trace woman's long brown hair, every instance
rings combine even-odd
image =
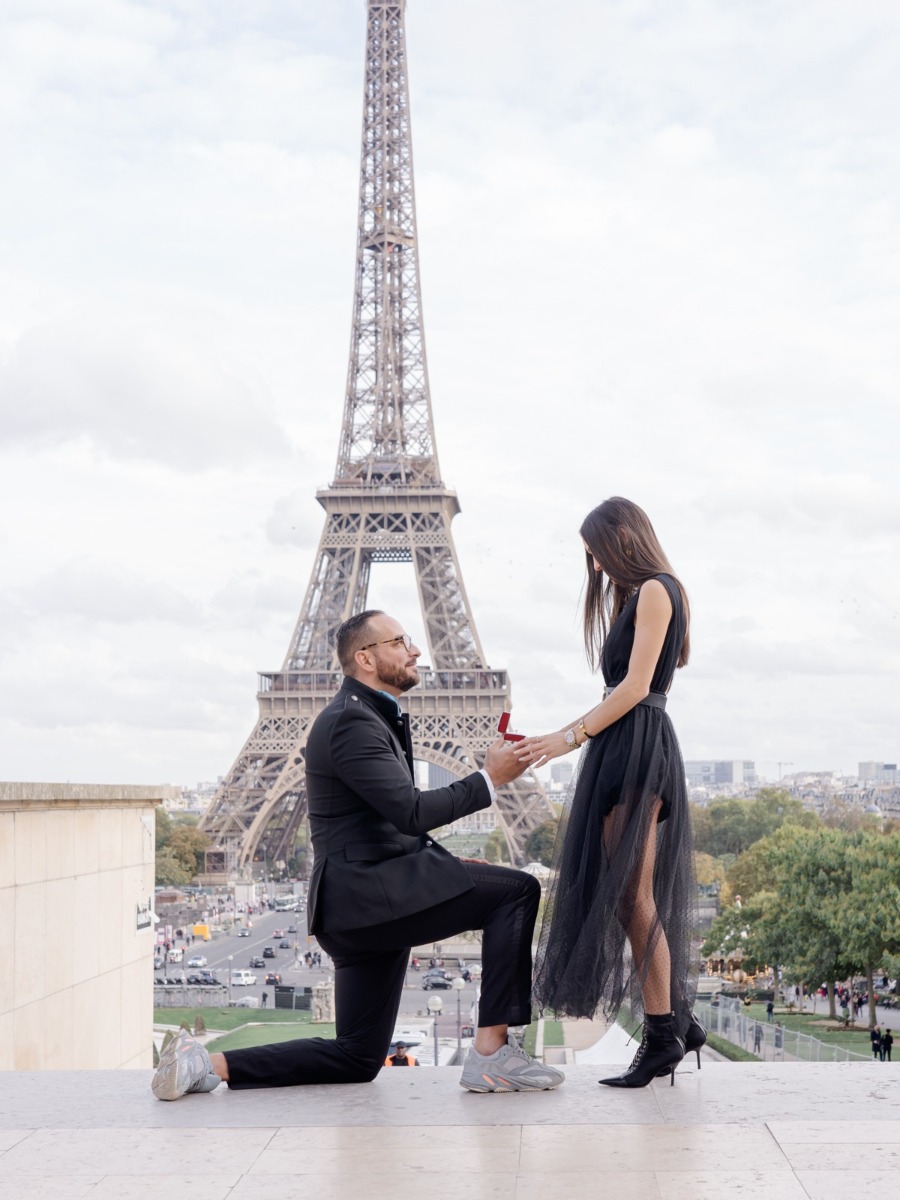
[[[646,513],[637,505],[623,497],[611,497],[590,512],[581,524],[580,535],[589,549],[586,554],[588,579],[583,621],[586,652],[593,670],[600,665],[603,645],[609,630],[635,591],[648,579],[661,573],[671,576],[679,588],[685,608],[686,629],[677,664],[681,668],[688,663],[690,649],[690,609],[685,589],[671,567]],[[598,572],[593,567],[594,556],[604,569]]]

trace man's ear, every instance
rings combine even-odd
[[[367,649],[362,649],[355,652],[354,657],[355,669],[354,674],[354,678],[360,679],[364,674],[371,674],[374,670],[374,666],[372,658]]]

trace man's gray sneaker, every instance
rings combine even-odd
[[[472,1046],[468,1052],[460,1081],[462,1087],[475,1092],[509,1092],[549,1090],[557,1087],[565,1080],[563,1073],[534,1059],[521,1048],[513,1035],[509,1035],[507,1042],[495,1055],[481,1056]]]
[[[158,1067],[151,1083],[151,1090],[158,1099],[166,1101],[176,1100],[188,1092],[210,1092],[222,1082],[219,1076],[213,1071],[208,1053],[199,1042],[183,1028],[161,1053]]]

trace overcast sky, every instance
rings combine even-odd
[[[693,662],[677,676],[670,707],[686,758],[752,758],[769,778],[800,769],[855,771],[858,760],[900,758],[900,499],[898,435],[900,9],[893,0],[756,0],[408,0],[407,24],[422,281],[430,378],[442,474],[463,505],[453,533],[488,662],[511,671],[516,727],[538,733],[580,715],[599,696],[580,646],[581,518],[606,496],[622,493],[646,508],[693,601]],[[188,785],[226,773],[256,721],[256,672],[281,665],[309,577],[324,516],[313,495],[333,477],[343,403],[353,284],[365,13],[364,0],[7,0],[0,9],[0,554],[0,778]],[[370,597],[422,636],[410,566],[376,570]]]

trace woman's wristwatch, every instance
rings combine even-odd
[[[563,738],[570,749],[576,748],[584,743],[578,741],[576,728],[574,727],[566,731]],[[594,735],[588,733],[585,726],[583,717],[579,722],[578,726],[583,736],[584,741],[591,739]]]

